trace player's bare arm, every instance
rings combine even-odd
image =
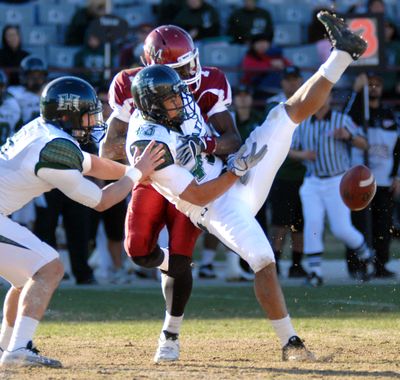
[[[98,211],[104,211],[124,199],[131,190],[134,184],[144,181],[153,173],[155,169],[164,162],[164,155],[165,153],[162,145],[155,145],[155,141],[151,141],[140,155],[138,149],[135,150],[133,158],[135,162],[133,166],[127,168],[123,177],[117,181],[103,188],[101,199],[94,209]]]
[[[242,141],[234,120],[230,112],[227,110],[222,112],[214,114],[209,118],[209,122],[220,135],[219,137],[216,137],[216,148],[213,154],[220,155],[226,155],[234,152],[238,150],[240,146]]]
[[[85,172],[86,175],[104,180],[117,180],[124,176],[129,166],[111,160],[106,158],[102,158],[92,154],[90,154],[91,166],[89,171]],[[156,167],[164,161],[163,157],[164,153],[162,145],[155,146],[155,142],[153,140],[140,155],[138,150],[134,152],[135,162],[134,167],[138,169],[142,174],[141,181],[151,175]]]
[[[204,206],[212,201],[216,199],[223,194],[236,182],[239,177],[230,172],[226,172],[219,177],[215,179],[199,185],[194,179],[180,195],[181,199],[196,205],[200,206]]]
[[[115,117],[111,116],[107,123],[108,127],[105,136],[100,145],[100,149],[99,156],[113,160],[119,160],[127,163],[127,157],[125,151],[125,145],[128,127],[128,123],[122,121]]]

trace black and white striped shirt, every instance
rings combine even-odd
[[[341,174],[350,167],[350,144],[346,141],[334,138],[334,130],[345,127],[352,136],[363,135],[362,129],[357,126],[348,115],[335,111],[329,111],[321,121],[313,116],[302,122],[298,127],[293,137],[292,149],[299,150],[308,150],[316,152],[316,161],[304,161],[307,170],[305,176],[330,177]]]

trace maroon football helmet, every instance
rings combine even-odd
[[[172,25],[165,25],[156,28],[149,33],[144,43],[144,56],[142,60],[145,65],[160,64],[166,65],[174,69],[185,83],[190,87],[193,92],[197,90],[200,86],[201,76],[201,68],[199,60],[199,54],[198,50],[194,45],[192,38],[186,31],[179,27]]]

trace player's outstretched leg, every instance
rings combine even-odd
[[[363,54],[367,47],[367,42],[355,33],[349,30],[343,20],[326,11],[320,11],[317,16],[326,29],[333,47],[333,49],[328,59],[311,78],[304,83],[286,103],[285,107],[288,114],[292,121],[296,123],[300,123],[307,118],[315,113],[326,101],[334,85],[340,78],[349,65]]]

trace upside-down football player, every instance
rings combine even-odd
[[[128,208],[125,228],[126,232],[125,243],[126,252],[136,264],[148,268],[159,267],[163,269],[168,265],[168,272],[164,271],[162,285],[163,294],[166,301],[165,321],[160,335],[159,346],[154,358],[155,362],[177,360],[179,356],[179,350],[174,349],[178,342],[177,338],[182,324],[184,311],[192,290],[192,278],[191,263],[194,246],[201,230],[150,185],[139,185],[134,188]],[[180,156],[188,160],[191,155],[196,155],[200,153],[226,155],[235,151],[240,147],[241,139],[233,118],[227,108],[231,102],[231,88],[224,74],[216,67],[200,67],[198,51],[188,33],[177,26],[169,25],[155,28],[147,37],[144,44],[144,65],[164,64],[174,69],[190,88],[205,120],[216,130],[217,134],[208,131],[206,135],[200,137],[195,134],[189,136],[181,148]],[[100,156],[118,160],[126,159],[125,145],[129,119],[135,108],[131,93],[132,80],[143,67],[124,70],[117,74],[110,87],[109,100],[114,112],[108,122],[109,127],[101,146]],[[169,236],[168,250],[160,248],[157,242],[159,233],[166,224]]]

